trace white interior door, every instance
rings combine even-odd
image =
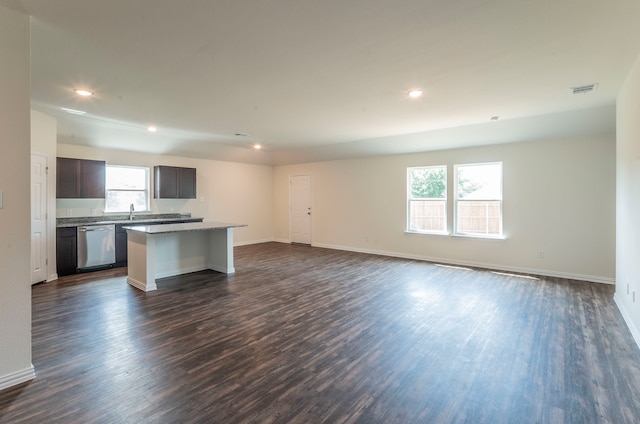
[[[47,276],[47,157],[42,155],[32,154],[31,157],[31,285],[46,280]]]
[[[311,244],[311,219],[312,215],[311,202],[311,175],[296,175],[290,177],[290,231],[292,243]]]

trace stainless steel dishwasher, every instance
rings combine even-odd
[[[90,225],[77,227],[77,252],[78,270],[90,269],[100,267],[106,267],[115,263],[115,225]]]

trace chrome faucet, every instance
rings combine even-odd
[[[130,205],[130,209],[129,220],[133,220],[134,205],[132,202]]]

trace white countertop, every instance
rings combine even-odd
[[[128,231],[147,234],[160,234],[176,232],[193,231],[201,231],[233,228],[244,227],[248,224],[243,224],[219,222],[190,222],[188,223],[169,224],[159,225],[136,225],[123,227]]]

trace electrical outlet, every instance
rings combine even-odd
[[[71,217],[73,213],[71,208],[67,208],[66,210],[66,214],[69,218],[70,215]]]
[[[543,259],[545,256],[544,251],[540,250],[539,252],[538,250],[538,258]]]

